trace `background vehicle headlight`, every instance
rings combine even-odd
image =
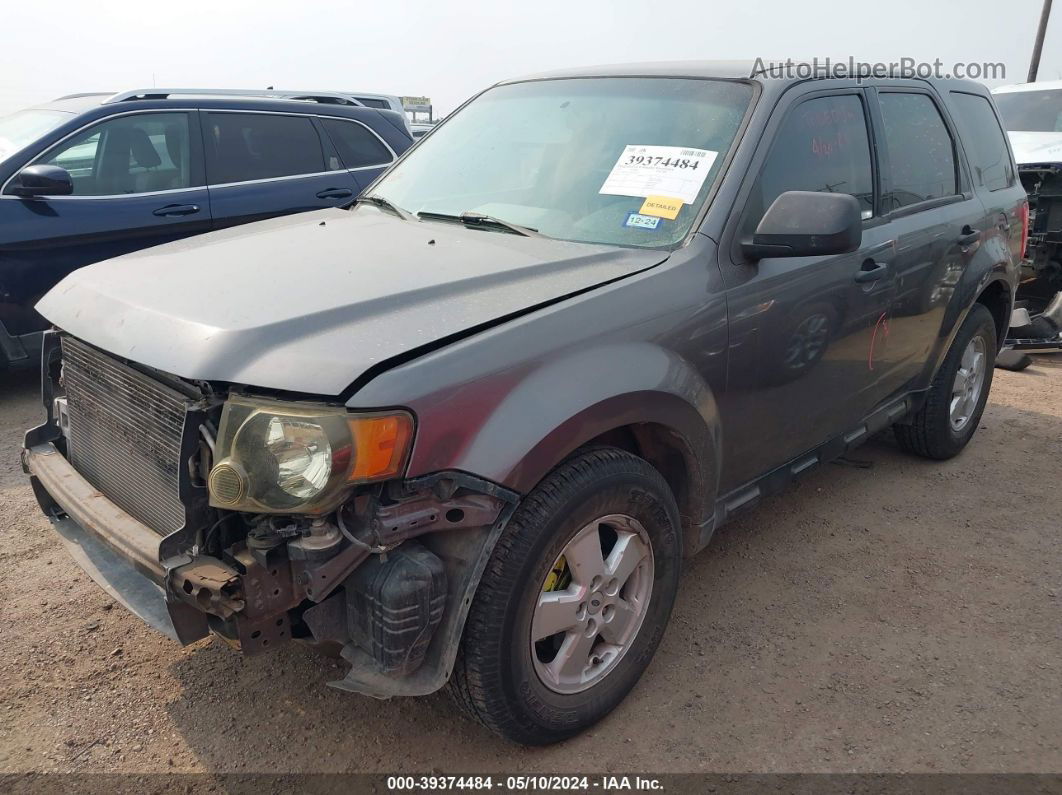
[[[293,403],[234,395],[225,403],[216,444],[215,463],[208,480],[211,506],[235,510],[277,513],[324,513],[336,507],[353,485],[398,476],[404,467],[412,437],[413,419],[406,412],[352,413],[343,408],[309,403]]]

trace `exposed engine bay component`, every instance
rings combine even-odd
[[[1029,236],[1026,247],[1024,267],[1026,279],[1041,280],[1052,292],[1062,290],[1062,188],[1062,164],[1031,164],[1019,166],[1019,176],[1029,198]]]
[[[441,559],[416,541],[411,541],[388,553],[376,556],[367,561],[345,580],[347,631],[353,644],[368,654],[377,668],[382,672],[406,675],[416,670],[422,663],[433,635],[441,620],[446,601],[446,573]]]
[[[266,651],[295,637],[339,650],[356,667],[374,675],[403,677],[415,672],[423,663],[446,611],[467,584],[465,576],[448,576],[448,567],[467,570],[472,551],[494,530],[504,509],[515,501],[515,494],[463,473],[444,473],[406,482],[366,487],[331,515],[317,517],[226,513],[202,539],[204,547],[191,550],[191,560],[168,571],[167,590],[172,598],[205,614],[211,631],[249,655]],[[437,538],[432,550],[417,538]],[[230,524],[246,527],[244,532],[232,527],[215,529]],[[452,606],[463,613],[468,603]]]

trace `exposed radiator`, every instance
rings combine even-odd
[[[71,337],[62,340],[64,382],[69,413],[68,456],[75,469],[109,499],[128,513],[161,534],[166,535],[179,529],[185,524],[186,513],[179,496],[179,476],[182,457],[181,448],[189,401],[167,386]]]

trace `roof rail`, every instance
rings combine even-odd
[[[59,101],[92,97],[97,96],[109,96],[114,92],[84,92],[82,93],[75,93],[62,96],[55,99],[52,101]]]
[[[317,91],[215,89],[179,88],[142,88],[116,93],[105,100],[103,104],[110,104],[126,101],[150,99],[164,99],[169,97],[193,95],[202,96],[218,96],[251,97],[308,101],[329,104],[344,104],[356,106],[363,105],[351,95],[343,92]]]

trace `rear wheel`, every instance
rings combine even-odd
[[[960,328],[935,378],[923,407],[905,423],[894,426],[896,440],[905,451],[924,457],[942,460],[955,456],[963,449],[975,433],[985,407],[991,385],[997,348],[994,318],[985,306],[976,303]]]
[[[450,687],[458,702],[471,716],[501,735],[524,744],[548,744],[574,735],[604,717],[622,701],[647,666],[664,632],[677,591],[681,546],[677,508],[666,482],[647,462],[623,451],[607,448],[588,451],[561,465],[527,496],[505,530],[494,551],[470,611]]]

